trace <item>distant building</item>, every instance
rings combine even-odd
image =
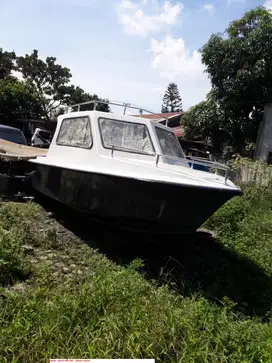
[[[182,115],[185,113],[181,112],[170,112],[168,113],[148,114],[136,115],[136,117],[140,117],[158,122],[159,123],[166,124],[166,118],[167,120],[167,125],[172,128],[173,128],[175,133],[178,138],[184,136],[184,128],[181,124]]]
[[[181,122],[181,118],[183,114],[183,112],[171,112],[167,113],[149,114],[147,114],[138,115],[135,117],[141,117],[147,119],[153,120],[158,122],[159,123],[166,124],[166,118],[168,121],[168,126],[170,127],[174,127],[179,126]]]
[[[272,104],[270,104],[265,107],[263,120],[260,125],[259,128],[258,135],[256,143],[256,151],[255,156],[257,159],[261,159],[269,164],[272,164]]]
[[[171,113],[148,114],[137,115],[137,117],[141,117],[147,119],[155,121],[159,123],[166,124],[166,117],[168,126],[172,128],[180,143],[186,155],[208,158],[209,153],[214,153],[215,149],[210,145],[209,145],[203,141],[195,141],[185,140],[184,137],[185,132],[184,127],[181,123],[184,112],[169,112]]]

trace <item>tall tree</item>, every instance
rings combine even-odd
[[[162,108],[162,113],[183,111],[182,110],[182,100],[180,96],[177,84],[171,82],[168,86],[166,91],[163,97]]]
[[[35,92],[35,96],[42,106],[43,116],[45,119],[50,120],[51,113],[61,105],[66,103],[69,96],[70,88],[68,84],[72,76],[69,69],[56,63],[56,57],[47,57],[45,61],[39,58],[37,50],[33,50],[32,54],[19,57],[17,59],[17,69],[22,75],[24,79],[31,83]]]
[[[247,139],[255,142],[258,128],[261,119],[264,106],[272,101],[272,50],[271,46],[272,40],[272,14],[267,11],[261,6],[244,14],[241,19],[232,22],[229,26],[224,34],[213,34],[202,49],[202,61],[206,65],[207,71],[212,83],[213,95],[227,116],[228,125],[232,130],[233,135],[238,147],[243,145]]]
[[[5,51],[4,52],[2,48],[0,48],[0,79],[2,79],[7,76],[11,74],[12,70],[14,70],[14,62],[16,58],[16,56],[14,52],[9,52]]]

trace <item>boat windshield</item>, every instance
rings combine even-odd
[[[180,158],[185,158],[185,156],[183,152],[180,144],[177,138],[173,132],[167,130],[162,128],[156,127],[156,134],[158,138],[162,151],[163,154],[167,156],[172,156]]]
[[[112,148],[113,145],[116,149],[121,149],[124,151],[129,151],[149,153],[154,153],[154,149],[146,125],[139,124],[135,123],[109,119],[100,118],[100,124],[103,146],[106,148]]]

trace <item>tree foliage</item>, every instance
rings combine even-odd
[[[8,76],[0,80],[0,107],[1,119],[5,121],[5,123],[11,123],[11,124],[19,118],[21,119],[25,118],[34,119],[38,118],[42,112],[42,108],[40,102],[36,99],[32,84],[27,81],[19,81],[16,77]]]
[[[75,104],[82,103],[90,101],[103,101],[107,102],[108,101],[104,99],[100,99],[96,94],[90,95],[92,94],[87,93],[82,89],[79,87],[71,86],[70,90],[69,103],[71,106]],[[105,112],[109,112],[110,110],[108,104],[104,104],[98,103],[96,107],[96,110]],[[85,105],[81,105],[80,110],[93,110],[94,108],[94,104],[89,104]]]
[[[174,83],[170,83],[168,86],[166,91],[163,97],[162,108],[162,113],[181,111],[182,111],[182,100],[179,93],[178,86]]]
[[[14,70],[14,62],[16,58],[16,56],[14,52],[9,52],[5,51],[4,52],[2,48],[0,48],[0,79],[2,79],[7,76],[11,75],[12,70]]]
[[[35,96],[41,104],[44,117],[49,120],[50,118],[50,114],[54,109],[58,108],[61,104],[66,103],[69,96],[69,81],[72,76],[69,69],[56,63],[56,57],[47,57],[45,61],[39,58],[37,50],[33,50],[32,54],[18,57],[17,60],[17,69],[27,81],[31,83],[35,92]]]
[[[182,117],[182,122],[185,128],[185,138],[192,140],[199,141],[203,141],[203,139],[209,140],[216,148],[220,149],[222,143],[225,141],[232,144],[233,140],[232,131],[228,124],[228,121],[225,114],[219,104],[215,101],[211,95],[209,95],[206,101],[201,102],[195,106],[191,107]]]
[[[272,15],[261,6],[244,14],[242,18],[231,23],[227,29],[225,34],[215,34],[211,36],[209,40],[202,49],[202,60],[207,68],[207,72],[212,82],[212,92],[213,96],[220,106],[225,115],[225,127],[231,129],[236,145],[239,149],[247,140],[255,141],[264,106],[272,101]]]
[[[14,52],[7,52],[0,48],[0,115],[3,122],[12,124],[17,119],[31,118],[38,119],[43,119],[49,121],[57,118],[58,115],[64,113],[64,106],[94,100],[101,100],[96,94],[91,95],[80,88],[71,85],[70,81],[72,76],[69,69],[58,64],[55,57],[47,57],[45,61],[40,58],[37,50],[33,50],[33,53],[17,57]],[[99,104],[96,109],[108,112],[110,106]],[[93,105],[87,105],[80,108],[83,110],[89,110],[93,109]],[[15,76],[19,72],[22,76],[24,81],[21,81]],[[13,71],[16,71],[13,76]]]

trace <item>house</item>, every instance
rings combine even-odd
[[[185,132],[184,127],[181,123],[183,112],[169,112],[171,113],[149,114],[145,114],[135,116],[140,117],[148,119],[155,121],[159,123],[166,124],[166,121],[169,127],[173,128],[174,132],[178,139],[186,155],[194,156],[203,157],[207,158],[209,154],[214,152],[214,148],[204,142],[197,141],[193,141],[185,140],[184,137]]]
[[[167,113],[149,114],[144,114],[135,116],[134,114],[134,117],[140,117],[158,122],[159,123],[166,124],[166,122],[169,127],[173,128],[176,135],[179,138],[184,136],[184,127],[180,124],[183,113],[184,112],[171,112]]]
[[[135,117],[139,117],[152,120],[157,122],[160,123],[165,124],[167,123],[169,127],[175,127],[180,126],[181,120],[181,118],[183,114],[183,112],[171,112],[167,113],[149,114],[136,115],[132,115]]]
[[[185,131],[183,126],[181,125],[173,127],[174,132],[178,139],[183,138]]]
[[[256,143],[256,149],[255,156],[257,159],[261,159],[269,164],[272,164],[272,104],[270,104],[265,107],[263,120],[260,124]]]

